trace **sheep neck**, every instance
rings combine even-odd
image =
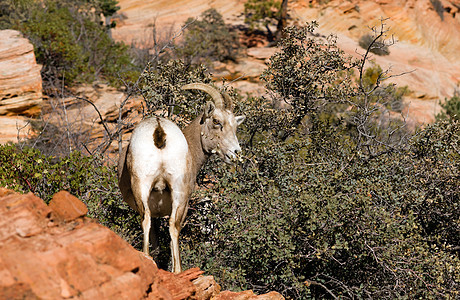
[[[191,160],[191,170],[195,179],[199,171],[210,155],[204,152],[202,147],[201,140],[201,126],[200,124],[201,116],[199,116],[189,124],[183,131],[185,137],[188,143]]]

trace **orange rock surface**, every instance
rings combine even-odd
[[[55,194],[49,206],[31,193],[23,195],[0,187],[0,299],[166,299],[194,299],[198,300],[217,299],[284,299],[281,295],[275,292],[258,296],[249,291],[243,292],[252,298],[241,298],[239,293],[224,293],[225,298],[219,298],[220,287],[211,276],[202,276],[203,272],[196,268],[175,274],[159,269],[151,258],[136,250],[112,231],[85,216],[87,208],[80,200],[64,191]]]
[[[36,63],[32,44],[17,31],[13,30],[0,30],[0,115],[14,115],[18,114],[33,115],[38,113],[37,107],[39,106],[42,100],[42,85],[40,73],[41,66]]]
[[[399,86],[408,86],[412,94],[404,100],[409,106],[409,120],[415,124],[433,122],[435,114],[440,112],[439,101],[452,96],[460,84],[460,0],[439,0],[443,7],[442,14],[437,12],[430,0],[334,0],[328,1],[298,0],[289,2],[289,23],[301,25],[316,19],[320,25],[317,32],[323,35],[337,34],[339,47],[352,56],[358,57],[365,52],[358,43],[362,36],[371,32],[369,28],[375,26],[379,28],[381,19],[386,24],[387,38],[396,40],[396,44],[390,47],[390,54],[386,56],[372,55],[371,59],[395,77],[389,79],[386,83],[394,82]],[[201,0],[179,1],[161,1],[147,2],[139,0],[120,0],[120,19],[113,33],[115,38],[129,43],[133,41],[139,46],[148,46],[152,41],[152,23],[156,24],[157,36],[165,40],[180,29],[188,17],[196,18],[204,11],[210,8],[215,8],[222,14],[227,24],[236,25],[244,23],[244,0]],[[245,79],[249,76],[254,79],[261,68],[255,65],[251,57],[238,62],[247,68],[245,74],[235,73]],[[244,92],[257,89],[254,85],[242,84],[237,81],[231,84],[236,87],[245,86]],[[229,78],[228,72],[220,71],[222,77]],[[250,48],[248,53],[256,53]]]

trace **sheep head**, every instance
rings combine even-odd
[[[228,94],[222,94],[210,85],[201,83],[188,84],[182,87],[183,90],[194,89],[202,90],[211,96],[212,100],[207,102],[205,106],[200,120],[201,136],[201,144],[204,152],[209,154],[216,153],[227,163],[232,163],[236,156],[241,150],[236,134],[237,126],[241,124],[245,118],[244,116],[234,116],[233,111],[233,104]]]

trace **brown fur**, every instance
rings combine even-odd
[[[153,137],[155,146],[159,149],[161,149],[165,147],[166,143],[166,134],[161,126],[159,118],[158,121],[158,125],[154,132]]]
[[[223,95],[224,103],[225,110],[226,109],[230,111],[233,112],[234,107],[233,106],[233,102],[230,96],[225,92],[221,95]]]

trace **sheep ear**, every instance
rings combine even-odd
[[[238,125],[240,125],[244,121],[246,117],[243,115],[235,117],[237,124]]]
[[[214,103],[210,101],[206,103],[204,110],[203,116],[200,122],[202,125],[206,119],[213,115],[214,112],[216,107]]]

